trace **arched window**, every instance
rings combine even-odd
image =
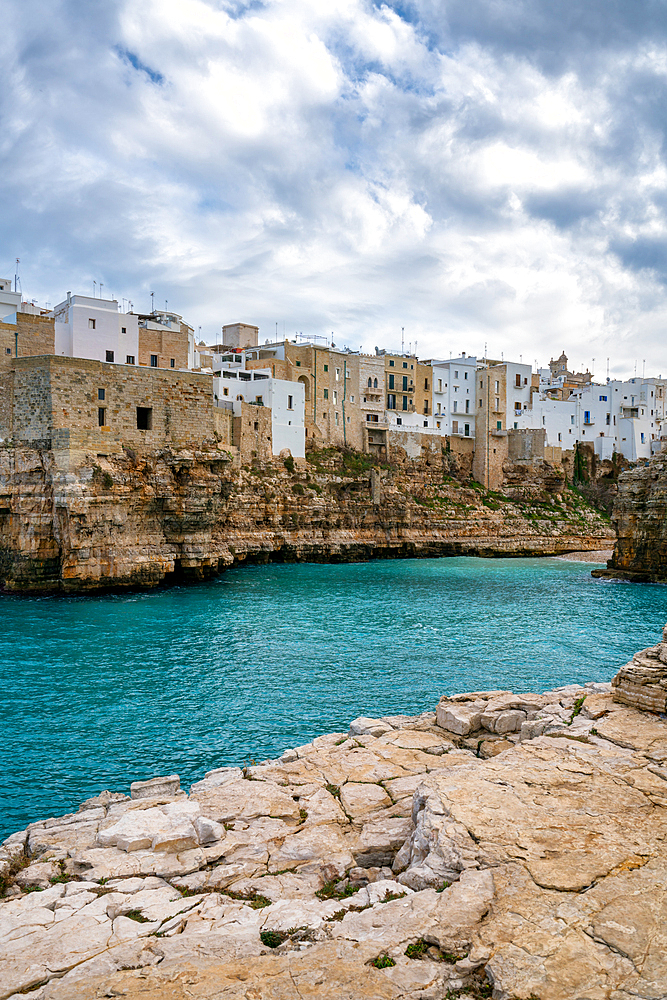
[[[237,401],[239,401],[243,402],[244,400],[244,399],[243,395],[239,394],[238,394],[236,398]]]
[[[373,387],[376,388],[378,387],[378,381],[376,377],[374,380]]]
[[[369,376],[368,380],[368,384],[367,382],[369,388],[373,387],[372,386],[372,380]]]

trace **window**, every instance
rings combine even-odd
[[[389,366],[392,367],[394,367],[395,364],[393,360],[390,360],[389,362]]]
[[[11,355],[11,348],[7,347],[9,348],[6,348],[6,353],[7,355]]]
[[[173,359],[170,359],[170,366],[172,369],[175,368],[175,359],[171,358]]]
[[[229,391],[228,387],[224,387],[223,390],[223,394],[224,396],[228,396],[229,395]]]
[[[103,388],[98,388],[98,400],[100,401],[104,401],[105,399],[105,389]]]
[[[498,393],[499,391],[499,382],[497,379],[495,382],[495,392]]]
[[[106,362],[110,362],[113,363],[114,361],[114,351],[106,350]]]
[[[428,414],[429,407],[428,405],[428,401],[425,401],[424,404],[424,414]]]
[[[368,388],[372,388],[372,380],[369,376],[367,383]]]
[[[402,425],[402,418],[397,418],[396,422],[398,426]]]
[[[288,395],[288,399],[287,408],[289,409],[293,409],[293,397],[292,395]],[[262,397],[258,397],[259,400]]]
[[[480,379],[480,388],[483,388],[483,379]]]
[[[328,364],[324,364],[324,372],[328,372],[329,368],[328,369]]]
[[[457,432],[458,434],[458,422],[459,421],[456,420],[452,421],[452,433],[456,434]]]
[[[89,329],[93,329],[93,331],[96,327],[96,320],[92,318],[89,318],[88,323],[88,325]]]
[[[438,391],[441,392],[442,390],[442,379],[438,379]]]
[[[467,370],[464,374],[464,379],[467,380],[468,378],[468,374]]]
[[[355,399],[354,395],[351,395],[350,398],[351,403],[354,403]]]
[[[589,424],[591,423],[590,416],[590,411],[584,411],[584,422],[585,424]]]
[[[258,422],[254,422],[254,430],[257,431],[259,430],[259,424]]]
[[[497,430],[502,430],[502,421],[498,420],[500,421],[497,421]]]
[[[521,387],[521,376],[520,374],[516,374],[515,379],[515,386],[517,387]]]
[[[521,402],[515,402],[514,406],[515,410],[515,411],[520,412],[522,408],[522,406]]]
[[[544,426],[546,422],[546,419],[544,415],[542,417],[542,422]]]
[[[641,442],[642,444],[645,443],[645,435],[642,431],[641,436]]]
[[[338,401],[338,393],[335,389],[333,392],[333,401],[334,405],[336,405]]]
[[[514,424],[514,429],[518,429],[518,422],[515,421]]]
[[[323,397],[326,401],[328,398],[329,394],[328,389],[325,388],[323,391]]]
[[[263,396],[261,395],[257,395],[255,400],[256,404],[264,406],[263,405]]]
[[[428,420],[424,420],[423,423],[423,425],[424,427],[428,427]]]
[[[455,370],[454,375],[455,378],[457,378],[459,377],[459,373],[458,370]]]
[[[497,397],[495,399],[495,410],[498,411],[500,410],[500,399],[501,398]]]
[[[561,442],[562,440],[562,433],[559,432],[558,435],[558,441]]]
[[[340,380],[340,370],[341,369],[337,368],[335,370],[335,380],[338,381]]]
[[[152,430],[152,408],[146,407],[137,407],[136,411],[137,417],[137,429],[144,430]]]
[[[482,408],[483,406],[483,401],[481,398],[479,402],[479,407]]]
[[[599,401],[607,401],[607,395],[600,395],[599,397]]]
[[[465,425],[464,423],[464,436],[470,436],[470,426],[467,422]]]
[[[453,405],[453,412],[458,412],[458,401],[454,400]]]
[[[377,378],[374,378],[373,382],[373,386],[374,388],[378,388],[378,382]]]
[[[466,399],[465,404],[465,412],[468,413],[470,412],[470,400],[468,399]]]
[[[387,409],[396,409],[396,396],[393,394],[389,394],[387,397]]]
[[[403,395],[402,400],[402,409],[407,412],[408,406],[408,397]]]
[[[301,362],[300,360],[296,360],[296,367],[300,367],[301,366]]]
[[[571,415],[571,424],[574,425],[575,421],[575,416],[573,415]]]
[[[392,390],[395,388],[395,378],[394,374],[390,374],[389,377],[389,389]]]
[[[429,387],[429,383],[428,378],[425,378],[424,383],[424,390],[427,391],[428,391]]]
[[[102,427],[106,425],[106,411],[104,407],[100,407],[98,410],[98,426]]]
[[[405,393],[408,389],[408,378],[407,376],[403,376],[402,381],[402,388]]]
[[[335,412],[335,425],[338,426],[339,424],[339,416],[338,412]]]
[[[126,364],[130,365],[134,365],[135,363],[135,356],[131,355],[127,355],[126,358]]]
[[[606,416],[606,424],[609,425],[610,425],[610,413],[607,413]]]
[[[403,365],[402,365],[404,369],[407,369],[408,365],[407,366],[407,362],[403,362]]]
[[[127,333],[126,327],[121,327],[121,332],[123,335]]]
[[[153,354],[150,357],[150,366],[153,367],[158,367],[158,356]]]

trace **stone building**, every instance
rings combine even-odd
[[[200,374],[106,364],[96,361],[55,356],[19,357],[1,377],[0,394],[3,398],[0,437],[18,444],[29,444],[101,455],[119,452],[125,444],[135,449],[182,448],[201,445],[203,441],[215,439],[216,431],[211,378]]]
[[[155,311],[150,314],[138,316],[138,345],[137,352],[139,365],[158,368],[187,369],[191,367],[190,360],[194,353],[194,329],[184,322],[179,314],[169,312]]]
[[[11,366],[16,358],[51,354],[55,354],[55,323],[52,317],[19,311],[6,317],[0,324],[0,370]]]

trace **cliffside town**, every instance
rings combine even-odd
[[[93,997],[124,997],[139,1000],[306,1000],[595,1000],[663,997],[667,978],[667,955],[664,944],[667,897],[667,726],[664,715],[667,674],[667,626],[661,643],[639,655],[609,684],[572,685],[538,694],[489,691],[447,695],[421,715],[354,719],[347,732],[327,734],[255,766],[213,768],[185,794],[176,774],[132,783],[130,793],[103,791],[71,814],[34,822],[0,845],[0,999],[89,1000]]]

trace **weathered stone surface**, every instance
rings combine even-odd
[[[443,697],[438,704],[436,712],[437,725],[447,731],[460,736],[465,736],[480,728],[483,710],[485,706],[483,701],[460,702],[452,702],[449,698]]]
[[[479,986],[492,983],[494,1000],[657,1000],[664,995],[667,972],[667,720],[614,701],[608,685],[569,685],[540,696],[493,691],[451,696],[447,710],[480,714],[478,728],[466,735],[440,733],[434,718],[396,716],[381,720],[390,728],[378,735],[361,731],[350,741],[331,733],[294,750],[295,756],[248,769],[249,780],[236,769],[213,770],[186,795],[173,786],[137,799],[100,795],[81,812],[47,820],[9,838],[0,848],[4,871],[27,850],[32,855],[0,903],[0,1000],[30,994],[34,1000],[86,1000],[123,995],[131,1000],[385,1000],[442,1000],[447,996],[479,995]],[[510,714],[525,715],[520,733],[497,734],[498,719]],[[371,963],[384,954],[396,964],[378,970]],[[530,739],[527,728],[535,725],[552,734]],[[416,943],[418,959],[405,954]]]
[[[614,700],[641,710],[665,714],[667,710],[667,626],[663,633],[662,642],[655,646],[636,653],[628,664],[620,669],[612,681],[613,694]]]
[[[137,799],[159,797],[174,797],[180,790],[180,780],[178,775],[169,775],[171,776],[158,777],[144,781],[137,781],[132,783],[130,787],[131,799]]]
[[[28,447],[4,449],[0,457],[0,472],[5,506],[0,584],[6,591],[45,591],[78,592],[126,586],[152,587],[174,578],[178,566],[196,581],[256,555],[284,560],[354,561],[384,554],[394,556],[439,556],[467,554],[550,554],[607,547],[615,535],[597,511],[572,503],[566,493],[547,523],[535,520],[522,502],[509,495],[501,509],[492,510],[483,503],[484,495],[463,480],[456,485],[443,482],[443,471],[451,471],[452,456],[443,451],[435,461],[398,463],[383,478],[381,503],[373,503],[367,470],[354,475],[344,465],[344,452],[332,452],[324,467],[320,461],[291,475],[279,459],[263,464],[263,481],[275,499],[268,501],[250,468],[236,467],[214,441],[201,441],[201,426],[197,426],[198,446],[189,450],[183,442],[171,441],[171,446],[120,453],[101,460],[113,485],[106,489],[91,472],[98,455],[72,451],[67,454],[67,472],[53,452]],[[155,483],[159,483],[161,503],[155,504]]]

